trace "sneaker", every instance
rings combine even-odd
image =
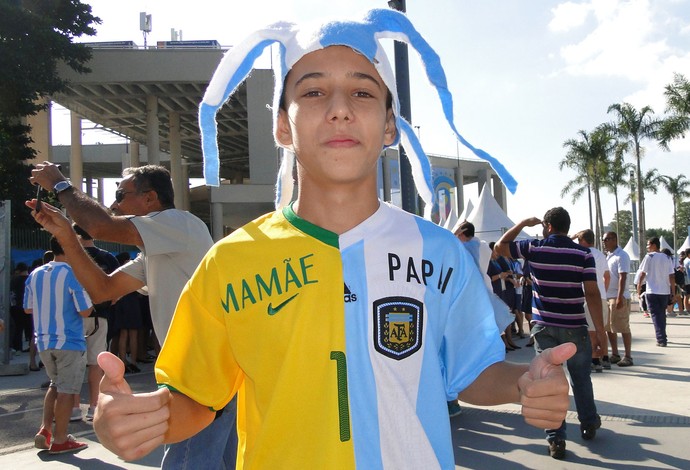
[[[582,424],[580,425],[581,435],[584,440],[592,440],[596,436],[596,432],[601,426],[601,421],[598,415],[596,423],[586,425]]]
[[[611,362],[607,360],[602,360],[602,368],[607,370],[611,370]]]
[[[67,440],[63,443],[58,444],[54,443],[50,446],[49,454],[58,454],[71,453],[78,452],[88,447],[88,444],[83,442],[78,442],[70,433]]]
[[[449,417],[452,418],[461,414],[462,410],[460,406],[457,401],[450,401],[452,402],[448,402],[448,409]]]
[[[666,316],[669,317],[675,317],[678,315],[674,312],[667,312]]]
[[[96,407],[92,406],[90,406],[87,411],[86,417],[87,421],[93,421]]]
[[[644,312],[643,317],[648,318],[650,318],[650,314],[648,312]]]
[[[632,358],[626,356],[617,363],[618,366],[623,367],[633,366],[634,364]]]
[[[35,435],[34,442],[34,447],[38,449],[46,450],[50,448],[51,440],[52,437],[50,431],[44,428]]]
[[[603,371],[603,366],[600,362],[600,364],[593,364],[592,366],[593,370],[597,373],[602,373]]]
[[[667,343],[665,342],[657,342],[656,346],[661,347],[667,347]]]
[[[70,422],[73,422],[82,420],[82,412],[81,408],[77,407],[73,407],[75,408],[72,408],[72,414],[71,412]]]
[[[612,354],[610,357],[610,362],[611,364],[615,364],[621,361],[621,356],[618,354]]]
[[[566,441],[557,439],[549,443],[549,453],[552,458],[560,460],[565,459]]]

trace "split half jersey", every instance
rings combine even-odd
[[[289,208],[259,218],[213,246],[183,292],[156,368],[157,381],[213,409],[221,409],[238,391],[239,468],[425,468],[455,468],[446,401],[457,397],[487,366],[504,359],[504,347],[497,330],[486,289],[473,259],[449,231],[382,202],[378,211],[360,225],[340,236],[304,221]]]

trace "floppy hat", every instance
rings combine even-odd
[[[487,161],[512,193],[517,189],[517,182],[499,161],[486,152],[471,145],[456,129],[453,118],[453,101],[439,57],[414,27],[405,15],[397,11],[385,9],[372,9],[360,21],[344,20],[326,22],[315,28],[300,28],[295,24],[287,22],[275,23],[253,33],[239,44],[226,52],[211,80],[200,105],[199,115],[204,161],[204,176],[207,185],[216,186],[220,185],[216,113],[250,74],[256,61],[266,48],[274,44],[279,44],[278,60],[274,62],[273,133],[276,140],[277,119],[284,81],[288,72],[297,61],[308,53],[334,45],[347,46],[367,57],[377,70],[393,97],[392,104],[397,131],[392,147],[402,143],[411,165],[414,182],[418,192],[425,204],[425,217],[429,219],[435,198],[432,184],[431,165],[410,124],[400,116],[400,107],[394,74],[379,39],[391,39],[407,43],[417,51],[424,66],[428,80],[436,88],[446,120],[460,142],[477,156]],[[295,155],[289,149],[281,147],[282,157],[276,187],[275,208],[281,208],[291,201],[294,187],[293,174]]]

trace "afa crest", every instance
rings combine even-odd
[[[423,304],[415,299],[404,297],[389,297],[374,301],[373,306],[374,346],[379,353],[396,360],[401,360],[413,354],[421,348],[422,340],[423,316]]]

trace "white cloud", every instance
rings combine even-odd
[[[572,2],[566,2],[558,5],[552,9],[553,18],[548,26],[551,31],[558,32],[566,32],[583,25],[591,9],[590,5],[586,4],[579,4]]]

